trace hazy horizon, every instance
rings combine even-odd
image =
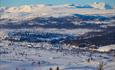
[[[57,4],[55,5],[62,4],[68,4],[75,3],[83,5],[86,4],[90,4],[96,2],[104,2],[110,5],[115,6],[115,0],[0,0],[0,6],[10,7],[11,6],[16,6],[25,5],[38,4],[55,4],[53,5]]]

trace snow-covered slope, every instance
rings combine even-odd
[[[113,44],[114,45],[110,45],[101,47],[98,49],[97,50],[101,52],[109,52],[111,50],[115,50],[115,45]]]
[[[94,8],[101,9],[111,9],[113,8],[109,5],[105,3],[101,2],[96,2],[90,5],[90,6]]]

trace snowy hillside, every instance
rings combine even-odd
[[[87,5],[70,4],[58,5],[47,5],[43,4],[33,5],[25,5],[17,7],[1,7],[0,10],[0,70],[51,70],[52,67],[54,70],[59,67],[59,70],[99,70],[99,68],[106,70],[115,70],[115,17],[115,9],[108,5],[104,3],[93,3],[95,4]]]

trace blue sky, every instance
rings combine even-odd
[[[18,6],[28,4],[62,4],[75,3],[83,5],[85,4],[89,4],[95,2],[104,2],[108,4],[113,5],[115,6],[115,0],[0,0],[0,5],[3,6]]]

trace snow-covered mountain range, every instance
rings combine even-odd
[[[47,5],[43,4],[33,5],[25,5],[17,7],[8,7],[10,8],[2,7],[0,8],[1,18],[5,18],[16,19],[26,19],[38,17],[45,16],[45,17],[48,16],[55,16],[53,17],[61,16],[65,16],[73,14],[77,14],[75,13],[80,14],[105,14],[109,15],[110,14],[115,14],[115,13],[114,13],[115,9],[109,5],[108,5],[104,3],[92,3],[94,4],[86,5],[81,5],[73,4],[57,5]]]

